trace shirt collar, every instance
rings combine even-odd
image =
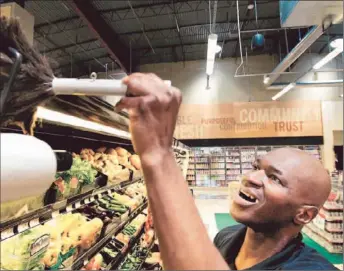
[[[280,269],[283,263],[288,262],[293,255],[302,245],[302,235],[300,232],[297,237],[290,241],[283,250],[270,257],[263,261],[246,270],[273,270]],[[229,251],[226,255],[225,259],[227,263],[232,264],[234,263],[236,258],[243,243],[247,229],[247,227],[241,227],[232,237],[228,244]]]

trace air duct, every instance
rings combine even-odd
[[[266,86],[268,87],[274,83],[277,79],[279,76],[279,74],[283,72],[292,64],[311,46],[323,33],[323,27],[321,26],[313,26],[305,36],[289,53],[278,65],[272,72],[270,75],[270,79],[267,83]]]
[[[338,87],[343,86],[343,79],[340,79],[338,80],[317,81],[310,81],[296,82],[294,87],[296,88],[300,88],[319,87]],[[291,83],[275,83],[277,84],[273,84],[267,88],[269,89],[267,90],[278,90],[283,89],[289,85]]]
[[[280,1],[280,7],[281,27],[293,27],[297,26],[301,28],[309,26],[313,26],[306,35],[287,55],[270,74],[270,79],[266,86],[269,87],[274,83],[281,73],[285,71],[292,64],[316,41],[331,24],[339,24],[343,19],[342,1],[307,1],[291,0],[289,1]]]

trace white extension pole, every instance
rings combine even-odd
[[[52,82],[52,86],[53,90],[56,95],[75,95],[98,96],[125,96],[127,91],[127,86],[121,82],[123,80],[98,79],[89,78],[87,79],[65,78],[54,78]],[[167,85],[171,86],[171,81],[167,80],[168,81],[164,81]]]

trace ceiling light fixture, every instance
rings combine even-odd
[[[247,7],[248,10],[252,10],[254,8],[254,4],[249,4]]]
[[[215,50],[215,52],[216,54],[221,52],[222,51],[222,47],[220,45],[216,45]]]
[[[131,136],[129,132],[108,126],[107,126],[73,116],[59,112],[55,111],[42,107],[37,107],[37,117],[54,122],[59,123],[66,124],[75,127],[84,128],[93,131],[98,132],[102,132],[110,135],[114,135],[118,137],[130,140]]]
[[[313,69],[317,70],[324,66],[326,64],[333,59],[338,55],[343,52],[343,39],[336,39],[330,43],[330,46],[334,48],[334,50],[332,51],[323,58],[313,66]]]
[[[342,38],[339,38],[334,40],[330,43],[331,44],[329,45],[333,48],[343,48],[343,40]]]
[[[213,73],[215,58],[216,53],[217,41],[218,36],[215,34],[210,34],[208,37],[208,42],[207,55],[206,74],[209,76]]]
[[[343,94],[341,94],[340,97],[343,98]]]
[[[268,83],[270,79],[271,78],[267,75],[264,75],[263,83],[265,84],[269,84]]]
[[[272,100],[276,100],[278,99],[289,91],[297,85],[295,83],[291,83],[288,85],[278,93],[274,96],[273,95]]]

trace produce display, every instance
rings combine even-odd
[[[41,262],[47,252],[50,241],[50,234],[42,228],[36,228],[28,230],[14,237],[1,242],[1,250],[0,264],[1,270],[28,270],[33,269],[44,270],[44,266]]]
[[[91,259],[88,263],[88,264],[84,266],[81,270],[100,270],[101,267],[104,263],[103,257],[101,253],[99,253]]]
[[[66,171],[56,173],[56,179],[54,183],[53,188],[57,190],[58,192],[57,196],[57,200],[66,198],[73,195],[80,193],[83,186],[89,185],[93,185],[96,178],[97,173],[98,173],[96,169],[87,161],[82,160],[80,157],[73,157],[73,163],[70,169]]]
[[[89,249],[97,240],[99,237],[104,223],[99,218],[95,218],[89,221],[86,217],[79,213],[72,214],[68,214],[60,215],[55,219],[48,222],[44,226],[50,234],[51,240],[47,252],[43,258],[43,262],[46,268],[55,270],[60,268],[62,265],[66,267],[71,266],[76,257],[80,254],[81,251]]]
[[[129,243],[130,239],[138,234],[144,224],[146,220],[146,216],[142,214],[140,214],[130,223],[127,225],[125,227],[116,237],[116,239],[126,245]]]
[[[127,214],[143,203],[146,198],[146,191],[143,183],[134,183],[126,188],[110,194],[103,194],[98,198],[89,203],[76,208],[71,212],[58,215],[53,219],[49,220],[43,225],[39,225],[31,229],[26,230],[19,234],[7,239],[0,243],[1,247],[1,258],[0,265],[3,270],[28,270],[32,269],[51,270],[70,268],[77,259],[91,248],[95,243],[106,235],[111,229],[115,229],[123,220],[123,214]],[[123,247],[123,244],[114,239],[99,250],[99,255],[95,257],[93,261],[83,267],[87,270],[95,270],[93,268],[108,264],[120,251]],[[137,235],[145,221],[146,216],[141,214],[134,219],[123,229],[123,233],[132,236]]]
[[[148,253],[148,249],[147,248],[143,248],[138,245],[134,247],[133,252],[128,255],[123,262],[120,267],[120,270],[137,270],[141,266],[145,259]]]
[[[101,147],[94,151],[91,149],[83,149],[80,154],[81,155],[73,154],[73,155],[87,161],[95,168],[104,174],[107,175],[110,183],[116,183],[120,181],[127,180],[130,175],[130,170],[138,174],[141,169],[141,165],[139,157],[136,155],[130,155],[132,154],[123,148],[119,147],[114,149],[112,148]]]
[[[148,244],[146,241],[147,238],[145,238],[146,233],[142,235],[138,244],[135,244],[131,251],[128,254],[122,262],[119,267],[120,270],[138,270],[142,265],[147,257],[149,253],[149,246],[153,243],[153,238]]]

